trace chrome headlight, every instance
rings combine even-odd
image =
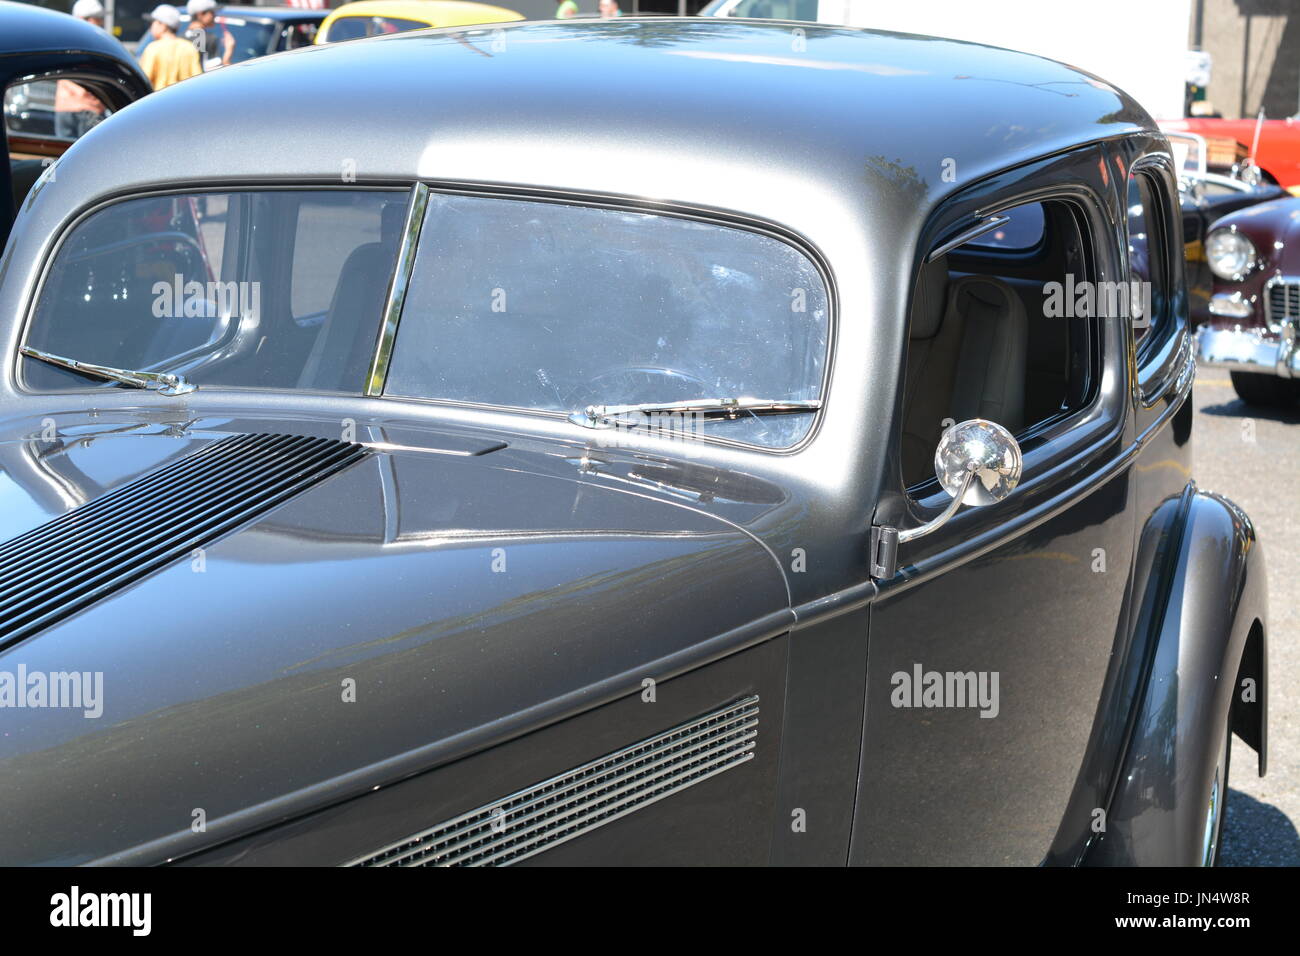
[[[1250,240],[1243,235],[1229,228],[1211,230],[1206,238],[1204,246],[1206,257],[1210,268],[1215,275],[1221,279],[1237,282],[1250,272],[1258,256],[1257,252]]]

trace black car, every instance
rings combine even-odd
[[[95,105],[101,119],[150,92],[152,88],[132,57],[120,43],[95,26],[62,13],[0,0],[0,89],[3,93],[3,129],[8,162],[0,169],[0,249],[7,237],[15,212],[41,172],[68,149],[72,138],[58,135],[54,114],[58,83],[76,84],[69,92]]]

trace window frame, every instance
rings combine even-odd
[[[1119,237],[1114,219],[1114,187],[1104,166],[1112,141],[1102,140],[992,174],[943,200],[929,215],[916,246],[905,316],[908,323],[920,268],[931,251],[972,222],[1028,201],[1068,200],[1076,205],[1090,281],[1117,279],[1127,265],[1117,246]],[[1116,317],[1100,316],[1093,321],[1087,344],[1090,378],[1087,398],[1081,407],[1035,423],[1018,433],[1024,455],[1022,482],[1008,500],[1023,500],[1025,495],[1085,495],[1090,473],[1108,467],[1115,456],[1107,449],[1120,439],[1128,422],[1129,368],[1124,356],[1124,340]],[[903,389],[901,375],[890,438],[890,480],[877,508],[876,523],[895,524],[922,523],[941,513],[952,500],[933,478],[907,487],[902,474]],[[903,334],[899,369],[905,369],[908,335]],[[959,526],[970,521],[961,513],[952,521]]]
[[[23,305],[22,318],[13,355],[14,385],[18,392],[29,395],[84,394],[87,387],[54,390],[32,389],[25,380],[25,358],[18,349],[27,343],[36,310],[55,259],[75,229],[88,218],[106,208],[129,200],[213,193],[282,191],[365,190],[405,192],[412,206],[420,193],[507,199],[648,214],[716,225],[764,235],[789,245],[812,264],[825,288],[828,316],[826,350],[819,395],[822,406],[813,412],[809,428],[795,445],[779,447],[759,445],[713,435],[690,434],[690,441],[764,454],[781,456],[798,453],[816,439],[830,401],[837,350],[840,310],[837,283],[828,259],[809,238],[783,224],[733,211],[632,197],[482,184],[440,183],[430,180],[360,181],[349,183],[304,180],[290,184],[282,182],[229,182],[204,180],[180,186],[109,195],[92,202],[70,217],[44,252],[38,276]],[[264,392],[280,394],[335,395],[385,402],[504,413],[552,421],[567,420],[566,412],[383,394],[382,385],[376,392],[363,380],[355,392],[336,392],[260,386],[209,385],[206,391]],[[389,301],[379,325],[371,372],[382,366],[388,314],[394,296],[406,294],[396,285],[409,280],[414,254],[404,263],[400,251],[395,272],[390,278]],[[392,342],[388,343],[388,357],[391,361]],[[390,332],[395,341],[395,325]]]
[[[1178,360],[1182,350],[1183,332],[1188,326],[1185,274],[1181,236],[1181,205],[1171,201],[1170,186],[1174,189],[1173,196],[1177,196],[1171,156],[1160,151],[1138,156],[1129,167],[1129,174],[1146,176],[1157,209],[1156,215],[1147,217],[1160,231],[1162,280],[1165,286],[1163,308],[1159,316],[1154,316],[1146,334],[1139,339],[1128,321],[1129,346],[1133,353],[1136,367],[1136,386],[1142,405],[1149,406],[1159,401],[1169,382],[1180,374],[1185,363]],[[1123,228],[1125,243],[1122,251],[1126,278],[1131,278],[1132,270],[1128,258],[1128,229],[1126,216]]]
[[[1084,355],[1087,363],[1085,380],[1082,384],[1082,397],[1077,408],[1063,408],[1046,418],[1026,424],[1014,435],[1024,454],[1024,475],[1029,478],[1038,461],[1036,453],[1096,413],[1101,397],[1101,383],[1105,373],[1104,329],[1096,323],[1108,321],[1109,317],[1096,316],[1092,322],[1083,318],[1084,342],[1069,345]],[[1083,203],[1091,199],[1095,204],[1096,196],[1085,197],[1076,190],[1046,187],[1018,195],[1009,195],[980,210],[980,215],[994,215],[1028,202],[1060,202],[1070,207],[1082,246],[1081,252],[1086,281],[1095,281],[1098,273],[1096,236]],[[901,429],[906,417],[906,409],[901,409],[899,426],[894,437],[894,447],[899,450],[900,484],[911,503],[929,509],[941,509],[949,499],[934,475],[909,486],[901,478]],[[1049,226],[1045,231],[1042,247],[1034,260],[1018,257],[990,256],[990,260],[1012,258],[1025,265],[1046,257]],[[941,242],[932,242],[918,261],[924,263]],[[912,277],[913,287],[919,276],[919,267]],[[908,324],[910,329],[911,305],[909,301]],[[1068,318],[1052,321],[1076,321]],[[906,352],[902,367],[906,369]],[[910,349],[910,335],[906,341]]]

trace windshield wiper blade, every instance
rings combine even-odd
[[[673,402],[614,405],[590,405],[567,416],[570,422],[589,428],[611,427],[625,416],[661,413],[681,413],[725,418],[732,421],[744,414],[778,414],[817,411],[823,406],[821,400],[773,400],[746,398],[724,397]]]
[[[20,351],[25,355],[52,365],[137,388],[154,391],[167,396],[180,395],[195,391],[197,387],[179,374],[137,371],[89,363],[23,346]]]

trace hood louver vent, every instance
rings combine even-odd
[[[214,541],[246,522],[330,476],[368,454],[363,446],[329,439],[296,436],[244,434],[224,438],[0,545],[0,649],[6,648]]]
[[[693,721],[481,807],[349,864],[353,866],[392,867],[509,865],[591,831],[603,825],[754,758],[760,698],[751,696]]]

